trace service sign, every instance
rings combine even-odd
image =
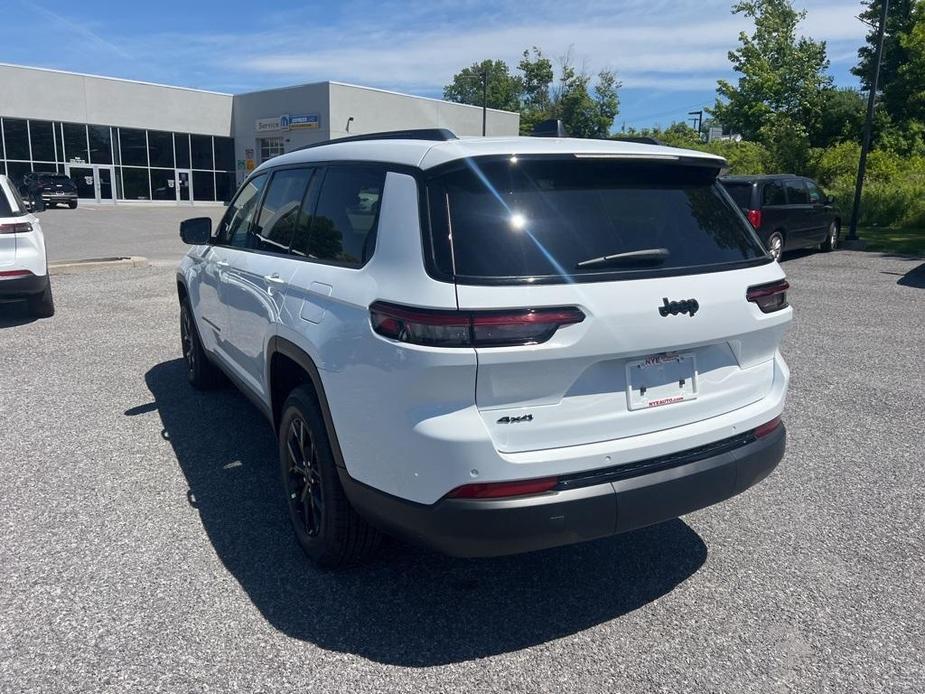
[[[311,114],[293,115],[289,116],[289,127],[292,129],[316,129],[320,128],[320,113],[309,113]]]
[[[269,118],[261,118],[256,120],[256,131],[259,132],[289,130],[289,116],[285,115]]]

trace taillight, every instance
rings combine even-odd
[[[558,479],[554,477],[519,481],[490,483],[477,483],[464,485],[453,490],[446,496],[450,498],[480,499],[522,496],[538,494],[552,490],[558,483]]]
[[[28,222],[16,223],[0,224],[0,234],[7,233],[20,233],[31,232],[33,229],[32,224]]]
[[[771,283],[753,286],[747,289],[747,301],[756,303],[763,313],[768,313],[780,310],[785,308],[789,305],[787,297],[787,291],[790,285],[786,280],[780,280]]]
[[[759,209],[749,209],[747,212],[747,219],[756,230],[759,229],[762,223],[762,211]]]
[[[781,416],[778,416],[768,422],[756,428],[753,432],[756,438],[762,438],[772,433],[782,424],[782,420]]]
[[[34,275],[33,273],[27,270],[13,270],[11,271],[0,271],[0,280],[7,279],[11,279],[25,277]]]
[[[371,324],[375,332],[387,338],[413,344],[441,347],[494,347],[539,344],[548,341],[561,326],[583,322],[586,315],[576,307],[525,309],[505,311],[467,311],[419,309],[375,301],[370,307]]]

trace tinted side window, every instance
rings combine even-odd
[[[312,175],[312,169],[290,169],[278,171],[274,174],[269,184],[260,212],[257,223],[253,230],[250,241],[250,247],[260,250],[281,253],[287,253],[300,221],[300,212],[302,201]]]
[[[764,186],[763,195],[763,206],[782,205],[786,205],[786,197],[783,186],[777,182],[769,182]]]
[[[230,205],[220,225],[216,235],[216,243],[220,245],[227,245],[241,247],[246,247],[247,236],[254,218],[261,191],[266,181],[266,175],[262,174],[251,179],[245,183],[234,200]]]
[[[752,207],[752,199],[753,183],[743,183],[722,181],[722,184],[739,208],[746,210]]]
[[[371,256],[375,239],[375,228],[378,218],[379,205],[385,180],[385,170],[374,166],[336,166],[328,169],[323,182],[307,242],[304,248],[293,247],[293,251],[311,258],[335,262],[358,268]]]
[[[805,184],[808,191],[809,202],[813,204],[821,203],[824,197],[819,189],[813,182],[809,181],[805,181]]]
[[[808,192],[803,181],[794,179],[786,181],[787,196],[789,204],[809,204],[809,197]]]

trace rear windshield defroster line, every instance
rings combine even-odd
[[[463,165],[432,177],[426,187],[433,260],[437,274],[471,284],[583,282],[685,274],[731,269],[770,262],[756,235],[718,187],[715,168],[684,166],[673,163],[597,159],[506,157],[467,158]],[[623,261],[611,268],[580,264],[587,259],[630,253],[653,248],[666,249],[663,261],[655,264],[641,255],[638,263]]]

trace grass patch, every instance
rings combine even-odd
[[[892,228],[881,228],[867,227],[858,229],[858,236],[866,241],[866,250],[870,251],[904,255],[925,256],[925,228],[908,229]]]

